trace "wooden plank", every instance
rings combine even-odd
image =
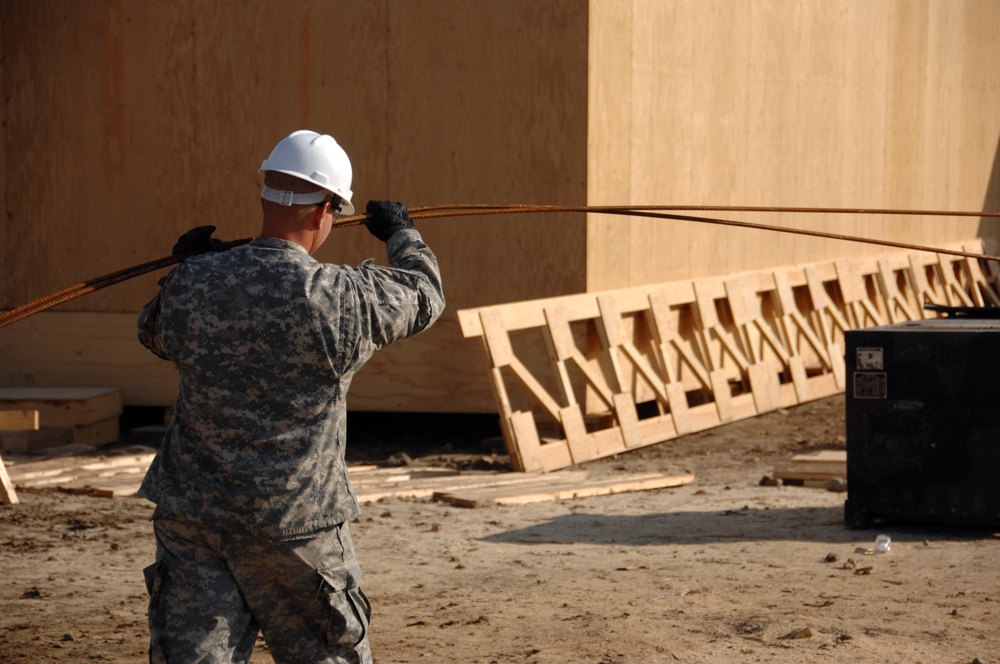
[[[788,461],[775,464],[773,474],[775,478],[785,480],[818,480],[834,478],[846,478],[847,466],[847,452],[842,450],[824,450],[815,453],[795,455]]]
[[[533,414],[528,411],[517,411],[512,413],[509,418],[511,432],[513,436],[513,450],[508,449],[514,469],[523,472],[530,472],[549,469],[544,466],[541,453],[541,442]]]
[[[698,378],[704,388],[709,387],[709,377],[704,365],[694,357],[688,348],[680,342],[669,313],[669,305],[665,295],[662,291],[655,291],[649,295],[649,314],[647,318],[649,329],[660,350],[660,360],[663,366],[668,382],[672,383],[676,381],[675,372],[671,364],[671,354],[668,347],[674,347]]]
[[[39,412],[41,427],[86,425],[118,416],[122,413],[122,394],[119,388],[74,388],[0,387],[0,408],[8,409],[35,410]]]
[[[689,410],[686,392],[681,384],[673,383],[667,386],[668,403],[675,430],[680,435],[686,434],[694,430]]]
[[[574,389],[565,362],[572,357],[572,351],[576,346],[573,340],[571,331],[567,322],[559,309],[553,308],[544,310],[546,325],[542,330],[548,352],[557,372],[557,385],[564,403],[570,406],[575,406],[577,401]]]
[[[627,393],[614,394],[614,410],[620,431],[626,448],[635,448],[643,445],[642,436],[638,426],[639,422],[634,400],[631,394]],[[604,456],[609,455],[609,451],[604,449]]]
[[[119,418],[116,416],[92,423],[73,426],[43,427],[36,431],[27,431],[27,448],[19,451],[30,452],[53,447],[68,445],[84,445],[99,446],[118,442],[120,438]]]
[[[757,413],[761,414],[776,410],[782,406],[780,392],[778,372],[774,365],[768,360],[751,365],[748,369],[748,376]]]
[[[19,431],[30,430],[37,430],[39,427],[39,410],[0,409],[0,431],[6,431],[15,430]]]
[[[649,445],[664,442],[675,438],[679,435],[672,418],[668,415],[662,415],[657,417],[652,417],[643,419],[638,422],[638,427],[643,445]]]
[[[381,468],[376,467],[370,470],[356,470],[349,468],[348,473],[352,487],[357,491],[372,487],[382,487],[411,482],[455,476],[459,474],[457,470],[446,468],[419,467]]]
[[[9,453],[22,453],[27,451],[30,445],[28,435],[28,430],[22,431],[0,431],[0,452]]]
[[[560,420],[564,433],[568,450],[574,464],[580,463],[597,458],[600,451],[595,447],[594,440],[587,432],[582,412],[578,406],[574,405],[562,409],[560,413]]]
[[[542,482],[532,486],[517,486],[480,489],[470,491],[444,493],[434,496],[438,499],[458,506],[475,507],[490,504],[516,505],[537,502],[566,500],[631,492],[680,487],[694,482],[694,475],[672,475],[653,473],[626,477],[586,480],[578,482]]]
[[[563,472],[567,477],[582,479],[586,477],[586,471],[560,471],[556,473],[542,475],[527,473],[487,473],[477,474],[455,473],[451,476],[419,479],[388,484],[364,487],[357,491],[358,500],[363,503],[373,502],[387,498],[424,498],[455,491],[468,491],[491,487],[495,488],[516,485],[526,485],[539,481],[539,478],[551,478],[551,481],[557,481]]]
[[[503,316],[501,311],[493,309],[484,311],[480,313],[484,338],[485,338],[491,364],[494,368],[508,366],[514,360],[514,355],[507,332],[503,324]]]
[[[103,477],[110,477],[120,472],[131,473],[144,473],[154,458],[156,452],[142,447],[142,451],[130,452],[111,455],[101,455],[71,456],[16,464],[10,470],[13,481],[19,486],[33,488],[41,488]]]
[[[18,504],[19,500],[13,483],[8,474],[2,456],[0,456],[0,503],[9,504]]]

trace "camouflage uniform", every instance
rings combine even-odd
[[[190,257],[165,278],[160,292],[139,315],[139,337],[144,346],[178,366],[181,385],[172,423],[142,485],[140,495],[156,503],[157,563],[146,571],[150,594],[151,660],[163,661],[247,661],[259,626],[278,662],[367,662],[367,602],[360,590],[360,576],[347,525],[360,511],[345,469],[346,396],[352,376],[377,349],[427,328],[445,308],[436,259],[415,229],[397,231],[385,245],[391,268],[379,267],[368,261],[356,268],[319,263],[296,243],[264,236],[239,249]],[[304,604],[321,598],[332,625],[320,627]],[[309,573],[293,567],[305,559]],[[180,650],[165,654],[167,644]]]

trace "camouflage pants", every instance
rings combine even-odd
[[[153,519],[157,545],[156,562],[144,570],[149,595],[150,663],[248,663],[259,631],[263,636],[276,663],[371,664],[367,632],[371,606],[360,587],[361,575],[347,523],[306,539],[278,543],[245,535],[219,532],[174,515]]]

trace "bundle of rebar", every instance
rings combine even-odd
[[[468,204],[412,207],[409,211],[412,219],[424,219],[516,214],[559,213],[591,213],[695,222],[802,235],[835,240],[873,244],[910,250],[960,256],[987,261],[1000,261],[1000,257],[956,250],[806,229],[682,214],[686,212],[729,212],[930,216],[998,218],[1000,212],[980,211],[949,211],[893,209],[738,206],[649,205],[635,206],[572,206],[517,204]],[[158,259],[101,276],[70,286],[0,314],[0,328],[87,294],[142,275],[180,263],[192,254],[177,254]],[[338,229],[362,225],[370,217],[366,213],[337,219],[332,226]],[[225,250],[249,243],[253,237],[225,242]]]

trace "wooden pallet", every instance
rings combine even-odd
[[[480,340],[507,448],[516,470],[545,472],[665,441],[689,433],[840,393],[845,388],[844,333],[859,328],[939,315],[923,309],[923,302],[965,306],[1000,306],[997,273],[973,259],[949,255],[897,253],[868,258],[820,263],[758,272],[559,297],[458,311],[463,336]],[[981,239],[953,248],[984,254]]]
[[[51,447],[73,444],[101,445],[117,442],[120,436],[119,420],[123,407],[121,390],[116,388],[6,388],[0,388],[0,412],[35,413],[36,426],[18,435],[0,435],[0,449],[6,452],[32,452]],[[0,421],[0,429],[8,429]]]

